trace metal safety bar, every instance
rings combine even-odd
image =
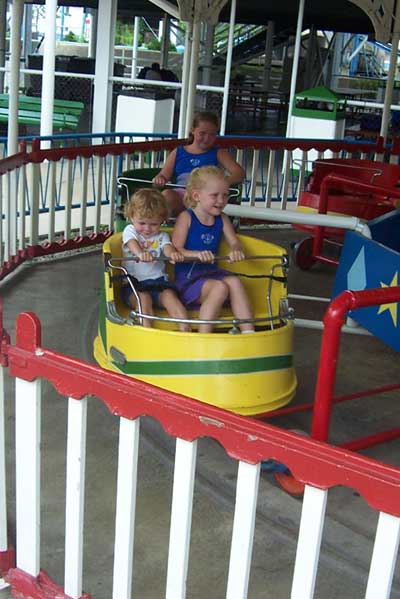
[[[288,266],[288,260],[287,256],[281,256],[279,263],[273,265],[271,269],[271,275],[265,275],[269,280],[266,299],[269,316],[247,319],[239,319],[235,318],[229,319],[216,319],[212,320],[198,319],[183,319],[150,315],[143,313],[140,298],[140,294],[136,288],[126,268],[120,265],[113,264],[113,261],[121,262],[126,260],[138,262],[139,258],[135,256],[125,258],[119,257],[107,259],[107,265],[109,268],[121,271],[126,278],[128,283],[137,302],[138,310],[131,310],[130,315],[133,320],[142,319],[146,319],[152,321],[167,322],[181,324],[201,324],[224,325],[230,325],[234,326],[247,323],[270,323],[272,330],[274,327],[274,322],[278,321],[294,319],[293,311],[288,309],[286,313],[281,312],[276,315],[272,315],[271,293],[272,295],[272,285],[275,275],[273,274],[275,269],[279,268],[286,269]],[[277,256],[247,256],[242,260],[247,260],[272,259],[277,260]],[[221,260],[230,261],[229,256],[216,256],[215,260]],[[154,259],[160,261],[169,261],[169,259],[164,257]],[[242,273],[232,273],[240,277]],[[190,258],[191,262],[200,262]]]

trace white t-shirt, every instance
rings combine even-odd
[[[153,236],[149,237],[145,237],[137,232],[133,225],[129,224],[124,228],[122,239],[122,247],[123,257],[133,257],[127,245],[130,239],[134,239],[140,246],[144,250],[148,251],[156,258],[162,257],[163,253],[163,248],[167,245],[172,243],[168,234],[164,232],[160,232]],[[168,279],[165,269],[165,262],[156,260],[152,262],[136,262],[132,260],[128,261],[123,261],[122,265],[127,269],[128,273],[135,277],[139,281],[150,279],[156,279],[162,277]]]

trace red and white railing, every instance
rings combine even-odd
[[[113,228],[116,197],[117,175],[124,170],[146,166],[161,167],[168,152],[183,140],[161,140],[146,142],[88,145],[44,150],[40,149],[40,140],[34,140],[28,152],[24,143],[19,154],[0,161],[0,212],[3,216],[0,231],[0,264],[7,262],[29,246],[36,246],[40,243],[66,242],[72,239],[80,240],[90,234],[96,236]],[[257,200],[257,206],[273,207],[285,210],[289,200],[296,201],[300,191],[304,188],[308,153],[312,150],[322,157],[328,152],[334,156],[367,156],[371,158],[383,150],[382,139],[373,144],[330,140],[297,140],[273,138],[221,138],[218,142],[221,147],[229,148],[246,169],[247,177],[243,187],[243,201],[252,208]],[[398,144],[394,143],[391,148],[390,160],[398,160]],[[300,149],[302,156],[300,162],[294,165],[292,155]],[[289,159],[283,160],[284,152]],[[292,173],[296,165],[296,175]]]
[[[113,579],[112,599],[131,599],[138,450],[141,417],[150,416],[159,422],[168,435],[176,439],[176,447],[167,575],[165,595],[168,599],[183,599],[186,594],[196,462],[197,441],[201,436],[215,439],[238,464],[235,503],[226,591],[227,599],[247,598],[253,546],[255,517],[262,460],[272,459],[286,465],[297,480],[305,484],[305,488],[291,588],[291,599],[313,598],[318,566],[329,490],[339,485],[354,489],[379,516],[368,576],[364,584],[366,599],[389,599],[400,536],[400,469],[376,461],[252,419],[248,419],[120,375],[105,371],[98,367],[42,347],[40,322],[33,313],[23,313],[17,319],[15,344],[11,343],[5,331],[1,330],[1,380],[6,372],[15,380],[16,424],[16,567],[6,574],[15,595],[21,599],[33,597],[37,599],[90,598],[82,590],[84,555],[83,544],[87,409],[87,395],[93,396],[107,407],[110,413],[103,418],[119,418],[119,442],[114,547],[114,560],[109,572]],[[41,537],[40,513],[41,499],[40,469],[43,453],[53,450],[46,437],[41,444],[41,411],[42,381],[49,381],[68,405],[67,439],[57,438],[57,445],[64,444],[66,455],[66,491],[64,505],[59,506],[60,514],[65,509],[65,540],[64,587],[59,587],[52,579],[52,575],[41,571],[40,541]],[[340,589],[341,571],[337,570],[337,584]],[[393,290],[383,289],[390,297],[393,301]],[[227,567],[221,562],[221,572]]]

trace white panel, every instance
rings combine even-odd
[[[374,547],[370,568],[369,576],[365,599],[389,599],[392,583],[394,570],[398,554],[399,541],[400,535],[400,518],[381,512],[379,518]]]
[[[65,593],[73,599],[79,599],[82,594],[82,571],[83,549],[84,503],[85,477],[86,447],[87,411],[87,399],[77,400],[69,398],[68,403],[68,425],[67,458],[66,499],[65,544],[65,579],[64,583]]]
[[[115,526],[114,564],[113,585],[113,599],[131,599],[132,593],[132,564],[135,520],[137,472],[140,420],[129,420],[120,417],[118,463],[117,504]]]
[[[169,546],[166,599],[184,599],[186,595],[186,584],[192,513],[193,491],[197,449],[197,441],[189,442],[177,438],[176,445],[175,466],[174,477]]]
[[[17,550],[17,567],[34,577],[39,574],[40,566],[40,418],[41,396],[41,381],[28,382],[16,377],[16,411],[15,415],[16,437],[16,500],[17,538],[16,542]]]
[[[117,0],[99,0],[98,7],[97,41],[96,50],[96,62],[94,86],[92,133],[103,133],[111,130],[112,82],[108,81],[113,72],[113,62],[115,29],[117,8]],[[97,139],[92,143],[102,144],[101,140]]]
[[[117,495],[114,558],[113,583],[113,599],[131,599],[132,593],[132,563],[133,555],[137,476],[138,448],[140,419],[132,421],[120,417]]]
[[[291,599],[312,599],[314,592],[315,582],[319,558],[321,541],[326,509],[327,491],[319,489],[306,485],[304,495],[296,557],[292,588]]]
[[[129,132],[150,133],[159,132],[172,133],[175,100],[171,99],[155,100],[148,98],[142,98],[130,96],[119,95],[117,99],[116,125],[115,127],[117,132]],[[135,141],[144,141],[145,137],[135,137]],[[130,141],[126,137],[124,141]]]
[[[253,465],[240,461],[239,463],[237,484],[235,509],[227,590],[226,595],[227,599],[247,599],[247,594],[253,544],[255,520],[260,472],[260,463]]]

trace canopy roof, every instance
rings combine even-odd
[[[367,14],[360,8],[348,0],[334,0],[334,2],[323,2],[319,0],[305,0],[304,28],[308,28],[313,25],[319,29],[355,33],[366,33],[374,35],[374,27]],[[238,0],[236,20],[237,23],[257,24],[266,24],[270,20],[274,20],[278,29],[286,29],[296,25],[298,8],[298,0],[279,0],[279,2],[260,2],[260,0]],[[134,16],[159,16],[163,14],[162,10],[147,0],[118,0],[118,13]],[[58,0],[59,6],[83,6],[89,8],[97,8],[98,0]],[[220,14],[220,21],[229,21],[230,2],[228,3]],[[40,3],[44,4],[44,0],[31,0],[36,4]],[[178,6],[176,0],[169,0],[171,4]]]

